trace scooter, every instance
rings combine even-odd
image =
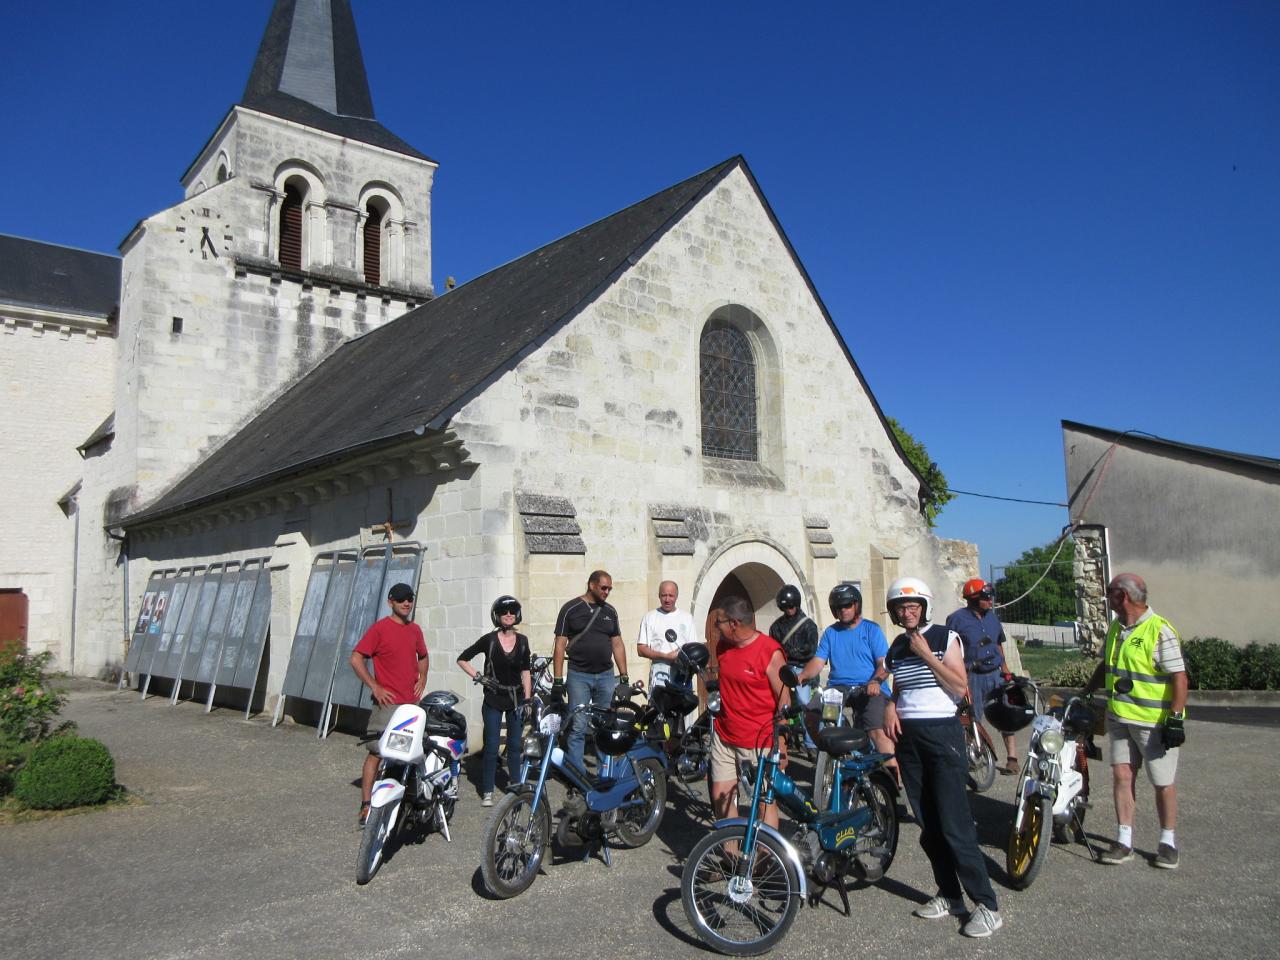
[[[466,719],[454,709],[460,698],[448,691],[437,691],[427,694],[418,705],[404,704],[396,708],[377,742],[381,759],[371,796],[369,815],[361,836],[357,860],[356,883],[367,884],[382,865],[384,853],[402,827],[411,824],[438,830],[450,842],[449,823],[456,805],[461,758],[466,751]]]

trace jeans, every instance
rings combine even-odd
[[[606,707],[610,704],[617,681],[611,669],[594,674],[569,669],[566,676],[566,685],[570,710],[589,702],[597,706]],[[585,770],[584,755],[585,738],[589,725],[589,718],[585,711],[573,718],[567,738],[567,755],[581,769]]]
[[[522,759],[521,726],[518,713],[515,709],[505,710],[489,706],[486,702],[482,707],[483,731],[483,756],[482,793],[494,792],[503,721],[505,719],[507,731],[507,753],[509,785],[518,784]]]
[[[932,867],[938,893],[951,899],[960,899],[962,890],[975,902],[997,911],[997,901],[987,873],[985,860],[979,848],[967,790],[968,767],[963,728],[956,716],[938,719],[904,720],[896,752],[904,787],[921,830],[920,843]]]

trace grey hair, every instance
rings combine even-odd
[[[1115,576],[1111,583],[1111,588],[1121,590],[1133,603],[1145,604],[1147,600],[1147,591],[1145,582],[1139,575],[1128,573],[1122,573]]]
[[[745,625],[754,626],[755,620],[755,611],[751,604],[744,598],[737,596],[732,596],[724,601],[722,605],[723,614],[726,619],[737,621]]]

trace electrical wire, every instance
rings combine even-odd
[[[1060,507],[1068,507],[1069,505],[1065,503],[1058,502],[1016,498],[993,495],[953,489],[948,488],[947,493],[964,495],[996,500],[1041,505],[1046,505]]]
[[[1030,595],[1047,576],[1066,542],[1076,525],[1074,521],[1064,528],[1058,539],[1057,548],[1051,558],[1045,565],[1045,570],[1035,582],[1020,596],[1004,603],[993,605],[994,609],[1002,609],[1014,605]]]

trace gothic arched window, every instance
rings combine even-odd
[[[302,267],[303,255],[303,215],[305,196],[304,189],[294,178],[285,185],[284,197],[280,210],[279,239],[279,261],[282,268],[300,271]]]
[[[700,389],[703,456],[756,462],[759,458],[759,438],[757,408],[756,362],[750,341],[743,331],[723,321],[712,321],[703,331],[700,344]]]

